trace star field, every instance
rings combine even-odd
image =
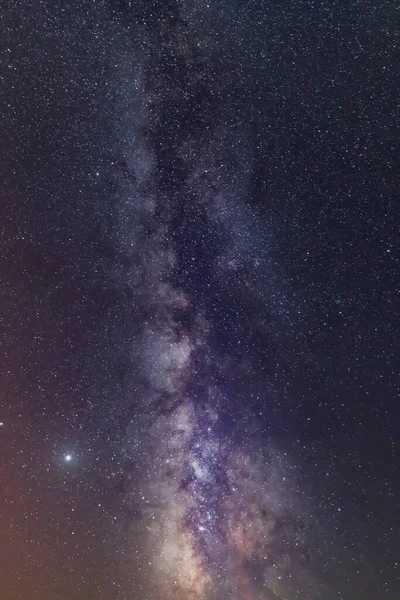
[[[0,587],[3,600],[159,600],[392,600],[400,595],[398,506],[399,484],[398,271],[398,110],[397,93],[398,11],[392,3],[238,2],[196,0],[64,2],[10,0],[3,11],[0,50],[1,243],[0,278],[1,313],[0,472]]]

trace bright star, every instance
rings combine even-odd
[[[70,454],[66,454],[65,457],[64,456],[66,462],[70,462],[72,459],[72,455]]]

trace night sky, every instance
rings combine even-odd
[[[7,0],[1,9],[0,65],[0,599],[7,600],[393,600],[400,598],[400,433],[398,316],[399,242],[399,9],[389,1],[237,0]]]

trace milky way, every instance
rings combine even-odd
[[[400,599],[398,514],[400,498],[398,340],[398,151],[398,32],[395,3],[292,0],[11,0],[3,3],[0,45],[0,198],[0,591],[1,600],[387,600]]]
[[[257,422],[256,405],[273,405],[273,389],[266,375],[261,385],[255,379],[264,362],[271,361],[281,342],[276,322],[285,323],[285,293],[268,253],[268,232],[259,233],[252,209],[244,203],[252,161],[251,148],[242,110],[238,119],[236,102],[245,103],[246,73],[219,51],[210,6],[187,2],[160,6],[158,13],[124,7],[125,32],[133,52],[124,57],[123,82],[115,127],[115,195],[120,214],[114,226],[114,244],[123,264],[113,283],[125,289],[133,305],[132,371],[127,385],[132,408],[124,446],[123,501],[130,533],[126,567],[132,574],[132,591],[142,598],[173,598],[179,600],[258,599],[318,597],[322,590],[307,561],[305,533],[309,516],[293,458],[277,448]],[[264,337],[269,345],[269,356],[248,357],[254,334]],[[246,332],[246,322],[255,326]]]

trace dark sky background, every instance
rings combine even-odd
[[[0,116],[0,360],[0,598],[24,600],[296,600],[393,600],[400,597],[399,459],[398,296],[399,265],[398,143],[399,11],[393,2],[170,0],[114,1],[8,0],[1,12]]]

